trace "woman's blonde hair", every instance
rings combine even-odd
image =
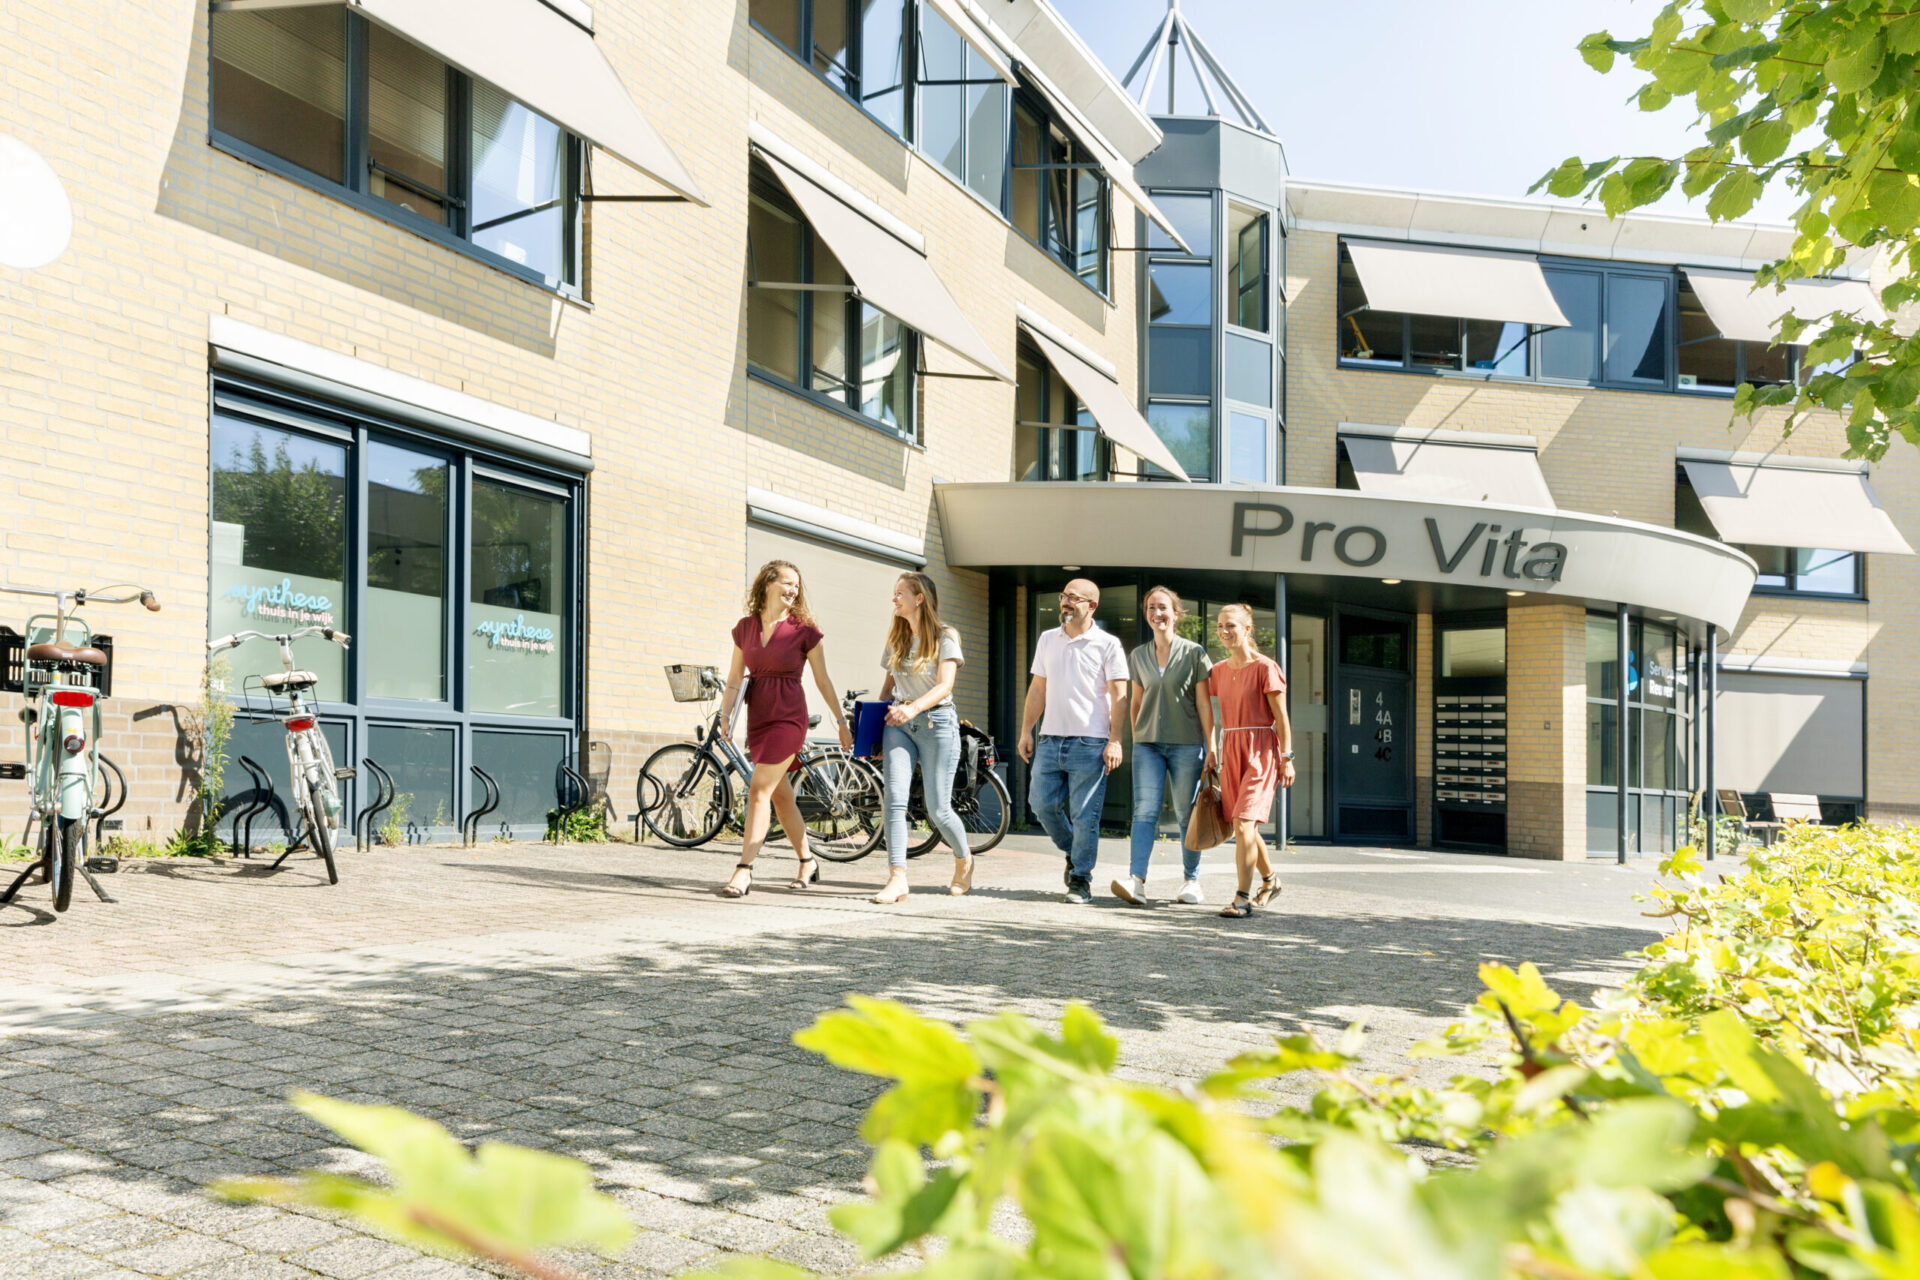
[[[1184,617],[1187,613],[1182,599],[1178,593],[1168,586],[1162,585],[1157,585],[1150,588],[1142,599],[1141,606],[1143,612],[1155,594],[1165,594],[1171,602],[1176,618]]]
[[[1254,634],[1254,617],[1250,606],[1238,602],[1224,605],[1216,616],[1216,624],[1219,619],[1224,619],[1229,613],[1239,615],[1243,618],[1248,631],[1254,640],[1252,647],[1258,652],[1257,635]]]
[[[896,585],[905,584],[920,597],[917,628],[910,628],[906,619],[896,615],[892,620],[886,644],[887,665],[891,670],[922,672],[935,661],[945,632],[938,613],[937,589],[928,575],[916,571],[901,574]]]
[[[746,612],[757,617],[764,608],[769,590],[777,580],[782,570],[791,569],[795,575],[797,588],[795,598],[789,612],[791,617],[803,625],[812,626],[817,625],[807,603],[803,577],[797,566],[783,558],[767,562],[759,569],[749,589],[746,600]]]

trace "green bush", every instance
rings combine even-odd
[[[1475,1067],[1440,1087],[1357,1071],[1358,1028],[1330,1047],[1310,1034],[1289,1036],[1192,1086],[1169,1090],[1114,1077],[1119,1045],[1091,1010],[1069,1005],[1055,1034],[1010,1011],[957,1030],[891,1002],[857,997],[795,1038],[841,1067],[891,1080],[861,1129],[875,1149],[864,1200],[835,1207],[830,1218],[871,1259],[899,1257],[933,1280],[1104,1280],[1133,1277],[1305,1280],[1790,1280],[1884,1280],[1920,1276],[1920,1107],[1920,835],[1860,828],[1790,837],[1723,883],[1707,883],[1691,848],[1673,857],[1653,905],[1674,931],[1642,954],[1640,970],[1591,1010],[1561,999],[1531,965],[1482,967],[1486,991],[1458,1024],[1416,1053],[1468,1058]],[[1318,1086],[1308,1106],[1267,1111],[1264,1082],[1305,1072]],[[455,1178],[442,1193],[403,1177],[397,1196],[416,1196],[429,1216],[464,1213]],[[1032,1229],[1022,1245],[993,1231],[995,1211],[1011,1203]],[[303,1183],[256,1184],[242,1191],[355,1209],[302,1191]],[[524,1268],[531,1237],[482,1254]],[[805,1274],[758,1261],[728,1274],[767,1278]],[[392,1212],[361,1216],[391,1231]],[[568,1275],[542,1261],[534,1275]]]
[[[607,822],[607,812],[604,806],[587,808],[555,809],[547,812],[547,841],[561,843],[604,843],[614,839]]]

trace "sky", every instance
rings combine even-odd
[[[1623,60],[1605,77],[1583,63],[1576,46],[1586,33],[1603,28],[1622,38],[1643,35],[1660,9],[1650,0],[1456,0],[1443,4],[1420,0],[1179,0],[1186,18],[1284,143],[1292,177],[1488,196],[1523,197],[1534,180],[1572,154],[1590,161],[1619,153],[1677,155],[1698,142],[1689,104],[1647,114],[1626,101],[1642,77]],[[1166,0],[1051,0],[1117,78],[1126,72],[1167,9]],[[1799,201],[1783,189],[1769,191],[1749,217],[1785,222]],[[1690,209],[1675,190],[1657,208],[1704,216],[1704,198]],[[1181,113],[1202,114],[1204,104],[1182,91]],[[1165,68],[1149,109],[1165,110]]]

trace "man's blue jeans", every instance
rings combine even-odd
[[[1164,800],[1170,789],[1182,850],[1183,869],[1186,880],[1197,879],[1201,852],[1185,847],[1185,833],[1200,784],[1205,755],[1205,746],[1135,741],[1132,763],[1132,808],[1130,875],[1145,880]]]
[[[1107,739],[1101,737],[1040,735],[1031,767],[1029,801],[1050,838],[1067,856],[1072,879],[1089,882],[1098,856],[1099,824],[1106,788],[1104,757]]]

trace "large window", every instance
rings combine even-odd
[[[1724,339],[1683,272],[1664,267],[1555,259],[1541,261],[1546,283],[1569,322],[1565,327],[1537,328],[1519,323],[1383,312],[1371,309],[1344,243],[1340,250],[1337,305],[1337,348],[1342,365],[1471,373],[1622,388],[1730,394],[1738,384],[1772,385],[1802,380],[1813,372],[1801,368],[1802,347]]]
[[[986,58],[964,40],[948,21],[921,5],[917,84],[918,122],[915,141],[923,152],[996,210],[1004,210],[1008,162],[1010,90]]]
[[[906,82],[909,0],[749,0],[749,19],[770,37],[817,71],[826,81],[861,105],[898,135],[906,136]]]
[[[1098,292],[1107,292],[1109,197],[1106,178],[1089,151],[1035,104],[1024,100],[1015,103],[1013,168],[1011,178],[1011,221],[1025,234]]]
[[[390,815],[409,840],[457,839],[459,815],[480,803],[486,791],[468,767],[479,763],[506,795],[486,831],[538,837],[559,795],[558,762],[572,759],[579,694],[575,504],[572,478],[396,424],[330,411],[264,389],[220,386],[211,425],[211,636],[249,629],[272,633],[323,623],[352,633],[348,650],[315,636],[295,643],[295,662],[319,675],[318,708],[338,764],[358,766],[369,756],[393,775],[400,797]],[[237,704],[234,759],[243,753],[260,763],[286,797],[284,735],[258,677],[282,669],[275,646],[256,641],[226,653],[225,694]],[[374,774],[365,769],[348,786],[349,812],[373,798]],[[249,790],[249,777],[236,766],[228,770],[229,794]]]
[[[1214,478],[1214,339],[1219,308],[1214,290],[1214,199],[1208,194],[1154,194],[1155,202],[1180,229],[1188,247],[1184,251],[1156,227],[1149,231],[1146,289],[1148,420],[1192,479]]]
[[[894,318],[856,297],[844,267],[812,230],[774,178],[756,168],[750,188],[748,362],[757,371],[844,408],[908,439],[915,435],[915,372],[917,335]]]
[[[1015,479],[1026,481],[1092,481],[1106,478],[1107,459],[1100,434],[1065,382],[1040,352],[1023,340],[1017,353]]]
[[[437,241],[464,249],[552,288],[579,283],[578,216],[582,147],[572,135],[489,84],[459,72],[429,51],[340,7],[319,6],[218,11],[211,18],[211,126],[215,141],[247,158],[324,188]]]
[[[1227,276],[1230,293],[1228,317],[1231,324],[1263,333],[1269,332],[1268,215],[1236,204],[1229,204],[1227,216],[1229,245]]]
[[[1673,851],[1688,820],[1688,797],[1693,784],[1692,749],[1695,711],[1694,657],[1686,639],[1670,627],[1641,619],[1629,619],[1629,642],[1624,704],[1618,662],[1617,620],[1611,616],[1589,615],[1586,625],[1587,755],[1588,850],[1609,854],[1617,849],[1620,733],[1624,717],[1627,733],[1628,849],[1649,855]]]

